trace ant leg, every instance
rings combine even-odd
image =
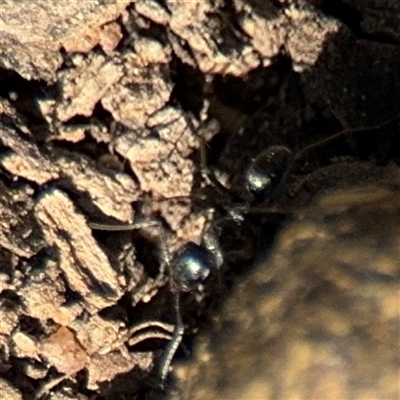
[[[164,230],[160,226],[160,249],[162,261],[159,269],[164,271],[168,266],[170,291],[174,294],[174,302],[175,326],[168,344],[160,361],[158,373],[161,383],[161,387],[163,388],[173,358],[182,340],[184,332],[184,327],[180,310],[180,296],[179,292],[174,290],[173,274],[170,254],[166,245],[166,235]]]
[[[161,381],[161,386],[163,389],[166,378],[168,374],[171,363],[178,348],[182,341],[183,336],[184,332],[184,327],[181,315],[180,308],[180,295],[177,291],[174,294],[174,309],[176,316],[176,323],[175,328],[170,341],[168,345],[160,362],[159,372],[159,376]]]
[[[43,398],[44,396],[49,394],[50,391],[60,383],[68,378],[70,376],[67,374],[62,374],[62,375],[51,379],[47,382],[40,386],[40,387],[36,392],[34,395],[34,400],[38,400]]]
[[[213,172],[208,168],[206,149],[206,144],[204,140],[201,136],[197,134],[197,136],[200,142],[200,170],[202,178],[207,181],[207,180],[211,182],[220,194],[230,194],[230,190],[220,182]]]
[[[184,115],[186,123],[189,128],[197,138],[200,144],[199,148],[200,152],[200,172],[201,176],[204,180],[212,183],[216,188],[216,190],[222,194],[230,193],[229,189],[220,182],[215,175],[208,167],[207,159],[206,154],[206,150],[207,144],[203,136],[199,131],[201,129],[201,126],[196,128],[192,120],[189,116]],[[217,128],[219,131],[219,125],[214,127],[211,125],[213,121],[215,125],[215,120],[209,121],[209,127],[217,133]]]
[[[159,225],[159,222],[155,220],[148,220],[146,221],[138,222],[130,224],[124,225],[113,225],[98,223],[90,222],[88,223],[89,227],[96,230],[113,231],[124,231],[140,229]]]
[[[169,254],[166,247],[165,243],[166,243],[164,230],[162,228],[160,221],[153,219],[150,220],[140,221],[131,224],[121,225],[112,225],[99,223],[89,222],[88,224],[91,228],[96,230],[113,231],[126,231],[152,227],[157,227],[161,237],[160,244],[160,250],[163,261],[160,266],[158,277],[163,277],[165,273],[165,265],[169,263]]]
[[[174,329],[175,329],[173,325],[169,324],[159,321],[153,320],[155,321],[147,321],[139,324],[131,328],[123,338],[129,338],[128,342],[131,347],[145,340],[150,339],[162,339],[171,340]],[[150,331],[147,330],[151,327]]]
[[[205,231],[203,231],[201,244],[210,254],[213,258],[213,265],[218,269],[221,267],[224,261],[223,252],[219,242],[219,238],[221,233],[221,229],[218,225],[219,222],[225,220],[223,219],[219,220],[221,221],[217,221]]]

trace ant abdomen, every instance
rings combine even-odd
[[[247,190],[255,196],[264,199],[268,198],[279,183],[287,168],[289,159],[291,153],[290,149],[282,145],[275,145],[269,147],[257,155],[252,161],[245,175],[245,181]]]

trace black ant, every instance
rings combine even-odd
[[[219,240],[221,232],[221,221],[228,219],[240,224],[248,213],[256,212],[269,213],[274,207],[266,208],[267,204],[272,206],[277,204],[297,161],[307,152],[319,146],[323,145],[343,136],[363,131],[370,131],[380,129],[400,116],[396,115],[383,123],[375,126],[347,129],[307,146],[296,152],[292,151],[284,145],[277,145],[271,146],[259,153],[250,163],[244,176],[244,183],[247,199],[241,199],[234,205],[221,205],[226,212],[221,218],[217,218],[204,233],[200,245],[190,242],[186,243],[171,257],[165,245],[165,230],[160,221],[151,219],[129,225],[114,226],[92,223],[88,224],[94,229],[120,231],[153,227],[157,227],[160,233],[161,253],[160,274],[168,267],[170,289],[174,296],[175,327],[171,335],[167,335],[170,339],[159,366],[158,375],[163,386],[168,375],[171,363],[184,335],[184,326],[181,315],[180,306],[180,293],[185,292],[190,292],[203,283],[213,270],[217,270],[222,266],[224,259]],[[231,197],[230,189],[224,186],[206,167],[204,156],[202,162],[202,175],[210,180],[218,191],[227,193]],[[205,154],[203,143],[201,141],[201,155]],[[261,210],[257,210],[258,205],[264,206]]]

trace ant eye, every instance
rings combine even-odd
[[[291,151],[286,146],[274,145],[276,146],[271,146],[257,155],[257,157],[253,159],[246,173],[245,178],[247,190],[257,196],[268,197],[279,182],[286,168]]]
[[[189,291],[195,288],[206,279],[213,265],[213,259],[209,252],[204,248],[192,242],[188,242],[177,253],[172,261],[172,279],[179,290],[185,291]]]

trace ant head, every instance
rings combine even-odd
[[[291,152],[287,147],[279,145],[274,146],[271,146],[257,155],[252,161],[245,175],[245,182],[247,191],[257,198],[268,199],[280,181],[287,167]]]
[[[214,261],[212,255],[207,249],[192,242],[188,242],[176,253],[171,262],[171,267],[172,279],[176,289],[180,291],[189,291],[194,289],[200,285],[206,279],[214,265]]]

